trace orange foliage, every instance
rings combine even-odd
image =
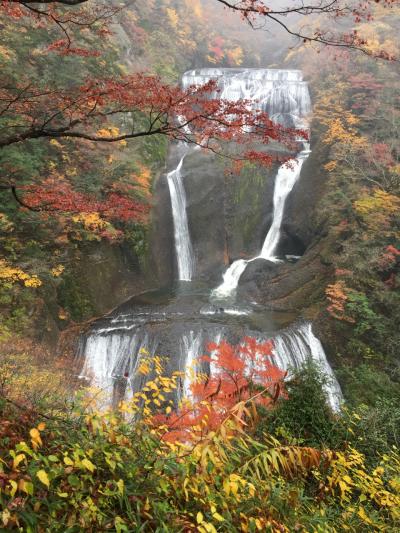
[[[343,280],[339,280],[334,283],[327,286],[325,292],[330,303],[327,309],[331,316],[339,320],[345,321],[351,323],[355,323],[354,319],[346,315],[345,310],[345,304],[348,299],[348,295],[351,289],[347,287],[345,282]]]
[[[283,382],[286,373],[274,365],[272,358],[273,341],[259,342],[253,338],[245,337],[241,343],[234,346],[225,341],[218,344],[210,343],[208,347],[210,355],[201,357],[201,361],[210,365],[210,375],[199,374],[191,386],[192,397],[184,399],[180,409],[166,416],[158,415],[154,418],[153,423],[165,425],[166,429],[163,438],[171,442],[182,441],[191,441],[201,439],[204,435],[221,427],[222,423],[234,413],[235,418],[245,425],[245,409],[237,410],[238,404],[248,402],[259,405],[268,406],[274,403],[284,393]]]

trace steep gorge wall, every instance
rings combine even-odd
[[[273,191],[277,164],[268,169],[250,166],[237,175],[229,171],[225,161],[212,154],[194,150],[185,159],[182,172],[187,199],[187,212],[189,228],[196,258],[196,270],[195,279],[216,282],[220,279],[223,271],[231,262],[241,257],[250,257],[256,254],[260,249],[271,222]],[[156,185],[153,219],[153,227],[150,246],[152,256],[151,260],[161,285],[169,284],[177,277],[173,235],[173,226],[169,193],[165,173],[159,179]],[[168,168],[173,168],[177,160],[172,146],[168,161]]]

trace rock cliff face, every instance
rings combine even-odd
[[[146,289],[151,283],[132,247],[127,244],[117,245],[111,245],[106,242],[97,243],[87,243],[81,247],[74,262],[74,268],[57,287],[49,285],[47,297],[35,311],[37,317],[35,338],[53,346],[57,344],[61,331],[76,324],[102,315],[108,312],[122,301]]]
[[[215,156],[196,151],[186,157],[183,165],[182,176],[187,198],[187,211],[189,228],[196,258],[196,268],[195,279],[218,284],[225,268],[236,259],[253,257],[259,253],[271,223],[274,185],[278,164],[269,169],[249,168],[236,175],[225,172],[225,164]],[[326,187],[326,173],[323,168],[324,148],[317,143],[302,168],[300,178],[287,198],[277,256],[301,256],[292,262],[274,263],[260,259],[249,263],[240,280],[238,296],[246,300],[254,301],[278,311],[301,311],[312,306],[323,298],[323,289],[330,274],[329,261],[329,250],[332,245],[325,237],[323,225],[316,223],[315,211]],[[169,285],[176,277],[176,261],[174,255],[173,226],[168,187],[165,174],[157,182],[151,250],[152,260],[160,285]],[[172,146],[168,165],[169,169],[178,161]]]
[[[251,299],[268,306],[275,310],[291,310],[305,313],[324,298],[324,288],[331,273],[329,257],[334,243],[327,238],[325,229],[321,223],[317,223],[315,214],[318,205],[324,193],[326,184],[326,173],[322,167],[324,153],[324,149],[317,144],[303,166],[300,178],[290,194],[286,203],[278,252],[280,256],[288,255],[301,256],[294,262],[286,262],[278,265],[264,264],[258,261],[248,267],[240,280],[239,294],[246,299]]]
[[[226,170],[225,162],[214,155],[195,150],[185,158],[182,170],[183,181],[186,193],[188,223],[196,261],[195,279],[218,282],[225,268],[233,261],[241,257],[251,257],[259,251],[271,221],[274,181],[278,164],[269,169],[251,167],[244,169],[238,176]],[[173,233],[173,226],[169,193],[165,173],[156,183],[151,244],[151,260],[161,285],[167,285],[177,278]],[[177,160],[172,146],[167,167],[172,169]]]

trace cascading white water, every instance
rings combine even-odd
[[[263,259],[275,262],[279,260],[273,255],[279,242],[281,225],[283,216],[285,203],[288,196],[299,177],[303,163],[308,156],[309,151],[304,149],[290,165],[284,164],[279,168],[275,182],[273,205],[273,219],[262,248],[261,253],[257,256],[249,260],[240,259],[232,263],[223,276],[223,283],[212,291],[211,298],[217,300],[221,300],[232,299],[235,295],[240,278],[249,263],[258,259]]]
[[[183,364],[182,370],[184,373],[184,377],[181,394],[181,399],[192,397],[191,386],[196,377],[199,372],[204,372],[214,376],[218,370],[214,363],[215,355],[215,351],[210,353],[211,360],[207,368],[205,368],[207,365],[199,359],[208,352],[207,346],[211,343],[218,345],[221,341],[223,337],[225,328],[219,328],[212,332],[201,330],[196,332],[192,331],[184,334],[181,339],[181,353]]]
[[[267,69],[203,68],[186,72],[181,80],[184,90],[193,85],[197,86],[202,85],[211,80],[216,81],[216,92],[211,96],[232,101],[247,100],[250,109],[266,111],[274,121],[286,126],[303,127],[303,119],[311,112],[311,103],[307,83],[303,81],[303,76],[301,70]]]
[[[91,332],[84,340],[78,353],[78,357],[84,356],[84,363],[79,377],[88,381],[93,385],[104,391],[103,405],[111,405],[115,395],[115,387],[118,381],[122,381],[125,396],[129,397],[141,387],[139,382],[142,378],[137,371],[140,361],[144,356],[153,357],[157,347],[156,339],[149,339],[148,335],[142,331],[138,330],[138,324],[130,322],[129,326],[123,318],[119,317],[118,320],[112,319],[109,327],[100,328]]]
[[[174,228],[176,256],[178,268],[178,279],[184,281],[191,281],[193,277],[195,264],[193,250],[189,231],[186,207],[186,196],[184,186],[182,179],[182,168],[184,160],[189,150],[188,146],[182,143],[183,149],[183,154],[176,169],[167,174],[167,178],[170,194]]]
[[[300,175],[303,163],[308,154],[305,151],[300,153],[298,157],[288,166],[283,165],[279,168],[275,182],[273,204],[273,218],[272,223],[265,240],[259,257],[265,259],[273,261],[277,259],[274,256],[279,241],[282,219],[286,200],[293,188]]]
[[[182,390],[182,396],[185,398],[191,398],[191,391],[190,387],[196,373],[196,362],[201,354],[200,353],[203,344],[202,341],[202,333],[201,331],[197,333],[191,331],[182,335],[181,342],[181,360],[184,361],[184,365],[183,369],[184,375]]]
[[[124,374],[124,368],[130,353],[134,350],[138,340],[135,335],[133,336],[121,333],[107,335],[97,332],[87,338],[81,350],[84,354],[85,358],[83,367],[80,374],[79,378],[90,380],[92,384],[107,392],[112,393],[115,377]]]
[[[293,70],[258,69],[203,69],[196,71],[191,71],[185,74],[183,83],[184,87],[201,84],[212,79],[216,80],[219,91],[219,97],[234,101],[241,99],[245,99],[249,102],[249,106],[255,110],[260,108],[269,113],[270,117],[277,123],[301,129],[307,129],[307,119],[311,109],[311,105],[307,83],[303,82],[301,71]],[[211,300],[230,300],[234,299],[239,280],[249,262],[259,259],[263,259],[276,262],[275,251],[279,242],[281,226],[286,200],[293,188],[300,175],[303,163],[310,153],[308,144],[303,142],[304,148],[293,161],[280,166],[275,181],[273,204],[273,216],[272,223],[265,240],[260,254],[249,260],[240,259],[231,264],[223,276],[223,282],[211,292]]]
[[[312,330],[312,325],[309,321],[295,328],[291,328],[274,337],[274,347],[273,351],[275,364],[280,368],[284,370],[291,369],[297,369],[309,360],[313,361],[327,378],[327,382],[324,387],[329,404],[334,411],[338,411],[343,398],[340,386],[327,360],[325,352],[321,343]]]

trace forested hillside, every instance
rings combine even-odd
[[[0,0],[0,530],[29,532],[140,531],[397,532],[400,528],[400,340],[399,325],[400,303],[400,5],[398,0],[351,2],[340,0],[270,2],[263,0],[158,0],[136,1],[70,0],[48,1]]]

